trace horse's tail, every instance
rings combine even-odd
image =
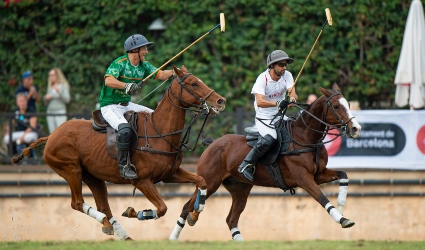
[[[12,158],[12,162],[16,164],[17,163],[21,161],[24,157],[24,156],[28,156],[32,150],[33,151],[36,148],[45,145],[48,139],[48,137],[43,137],[41,138],[40,138],[36,141],[30,144],[28,148],[24,148],[21,153],[21,154],[17,156]]]
[[[203,146],[208,146],[214,142],[214,139],[210,137],[209,138],[205,138],[203,137],[201,142]]]

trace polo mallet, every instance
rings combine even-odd
[[[220,23],[206,33],[191,44],[176,55],[170,59],[165,63],[140,82],[138,84],[140,85],[155,74],[156,73],[171,62],[172,61],[183,53],[206,36],[219,27],[221,27],[221,31],[222,33],[225,32],[225,20],[224,13],[220,13]]]
[[[326,25],[327,24],[329,24],[331,27],[333,23],[331,13],[328,7],[325,10],[327,19],[324,23],[321,29],[319,34],[316,39],[305,61],[302,66],[302,67],[295,80],[294,83],[288,92],[288,96],[289,96],[296,84],[310,56],[312,52]]]

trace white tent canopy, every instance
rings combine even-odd
[[[411,108],[423,108],[425,105],[425,24],[423,8],[422,4],[420,0],[413,0],[410,7],[405,29],[401,52],[394,82],[397,85],[395,99],[395,104],[400,107],[406,106],[408,103]]]

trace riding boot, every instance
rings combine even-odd
[[[117,157],[120,175],[126,179],[134,179],[138,178],[135,167],[130,161],[129,154],[130,146],[131,126],[127,123],[123,123],[118,125],[117,140],[116,138],[117,144],[118,153]]]
[[[254,177],[255,170],[255,166],[258,159],[262,157],[273,145],[276,141],[271,135],[267,134],[265,137],[261,137],[257,142],[257,143],[247,155],[246,157],[238,168],[238,171],[244,175],[248,180],[253,181]]]

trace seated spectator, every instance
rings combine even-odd
[[[22,85],[21,85],[16,89],[15,94],[16,95],[19,93],[24,93],[26,97],[28,104],[28,112],[36,112],[36,102],[38,102],[39,101],[41,97],[38,91],[36,86],[34,86],[34,80],[31,71],[25,71],[22,75]]]
[[[15,112],[15,118],[13,121],[14,125],[14,129],[12,133],[12,140],[10,140],[10,129],[8,126],[6,129],[6,133],[3,141],[7,146],[11,141],[16,143],[19,154],[26,144],[27,144],[38,139],[38,135],[36,131],[37,123],[37,117],[32,115],[28,110],[28,105],[26,96],[23,92],[16,95],[16,103],[18,108]]]
[[[49,71],[48,80],[47,93],[44,97],[44,99],[47,104],[47,114],[66,114],[66,104],[68,104],[70,100],[70,86],[62,71],[58,68],[54,68]],[[67,116],[65,115],[62,116],[57,115],[53,116],[47,116],[47,121],[50,134],[58,127],[67,120]]]

